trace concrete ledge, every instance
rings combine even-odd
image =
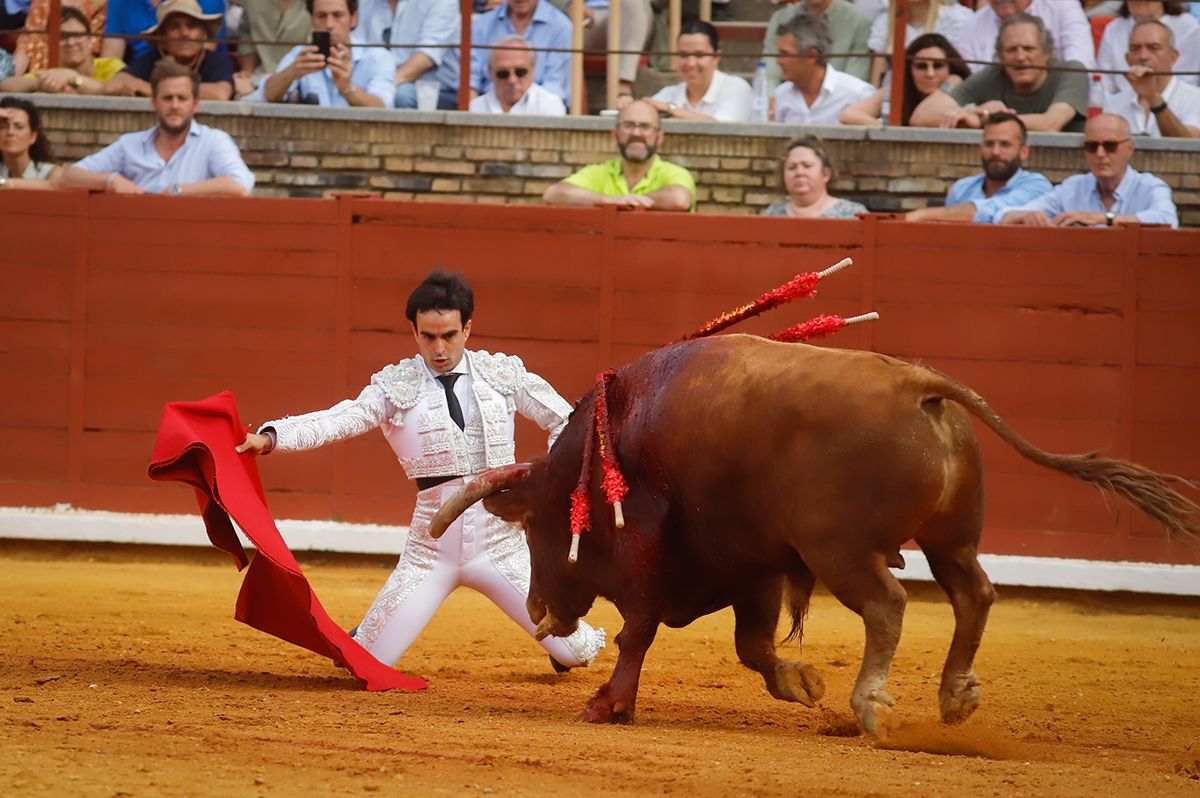
[[[982,554],[979,562],[996,585],[1130,592],[1200,597],[1200,566],[1094,561]],[[0,508],[0,539],[14,539],[196,546],[210,545],[199,516],[133,514],[78,510],[62,505],[51,508]],[[313,521],[282,520],[277,523],[284,538],[293,550],[399,555],[407,539],[408,527]],[[932,581],[930,570],[922,552],[905,550],[906,569],[892,571],[904,580]],[[251,548],[248,540],[239,534],[244,546]]]

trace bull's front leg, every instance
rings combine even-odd
[[[597,723],[630,723],[634,721],[636,697],[645,656],[656,635],[659,623],[658,617],[645,617],[634,620],[628,619],[615,640],[619,650],[618,661],[610,678],[597,692],[576,720]]]

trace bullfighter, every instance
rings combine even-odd
[[[236,448],[257,454],[310,449],[380,428],[418,492],[405,551],[352,636],[378,659],[391,666],[404,654],[451,591],[462,585],[483,593],[532,637],[536,631],[526,606],[530,582],[530,556],[521,528],[488,513],[479,502],[469,509],[438,541],[429,537],[429,521],[444,501],[475,474],[514,462],[514,412],[519,412],[548,432],[551,447],[570,416],[570,406],[542,377],[527,371],[519,357],[466,350],[474,307],[473,292],[461,275],[434,271],[411,293],[405,310],[420,354],[376,372],[356,399],[347,399],[329,409],[267,422]],[[605,632],[582,622],[572,635],[540,640],[558,671],[590,664],[606,642]]]

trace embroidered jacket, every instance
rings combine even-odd
[[[469,412],[465,430],[460,430],[451,418],[443,389],[419,357],[410,358],[377,371],[356,399],[347,399],[328,409],[268,422],[259,429],[274,428],[277,449],[283,451],[310,449],[380,428],[409,478],[467,475],[515,462],[514,413],[519,412],[550,432],[551,447],[569,417],[571,407],[542,377],[527,371],[519,357],[469,350],[464,353],[471,379],[471,399],[476,412]]]

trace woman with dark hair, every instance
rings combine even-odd
[[[1126,71],[1129,65],[1125,58],[1133,26],[1138,20],[1153,19],[1164,24],[1172,32],[1179,57],[1173,67],[1174,72],[1192,72],[1200,70],[1200,23],[1187,12],[1184,3],[1173,0],[1126,0],[1122,5],[1119,15],[1106,26],[1097,53],[1097,69]],[[1104,74],[1100,83],[1106,93],[1118,93],[1128,85],[1128,81],[1121,74]],[[1176,79],[1200,86],[1200,75],[1181,75]]]
[[[753,95],[751,87],[744,79],[723,72],[718,69],[720,58],[718,33],[713,24],[695,19],[683,25],[677,40],[678,70],[683,82],[665,87],[646,101],[668,117],[691,120],[743,122],[751,120]]]
[[[827,191],[828,184],[835,178],[833,164],[821,139],[814,136],[805,136],[789,142],[781,160],[781,181],[788,198],[770,205],[762,213],[766,216],[787,216],[797,218],[853,218],[856,214],[868,212],[864,206],[855,202],[830,196]]]
[[[31,70],[26,75],[12,77],[0,82],[0,90],[14,92],[38,92],[98,95],[104,93],[104,84],[124,68],[125,64],[119,59],[93,57],[90,41],[93,37],[88,28],[88,20],[78,8],[68,6],[61,9],[60,34],[60,66]]]
[[[971,73],[953,45],[942,34],[928,33],[915,38],[906,49],[906,64],[901,124],[907,125],[912,112],[923,99],[939,89],[947,90],[959,84]],[[883,87],[864,99],[845,108],[839,118],[843,125],[882,126],[885,122],[883,109],[891,94],[890,79]]]
[[[41,134],[40,116],[36,107],[26,100],[14,97],[2,97],[0,103],[0,188],[49,189],[54,187],[51,182],[60,169],[51,162],[51,153],[49,143]]]

